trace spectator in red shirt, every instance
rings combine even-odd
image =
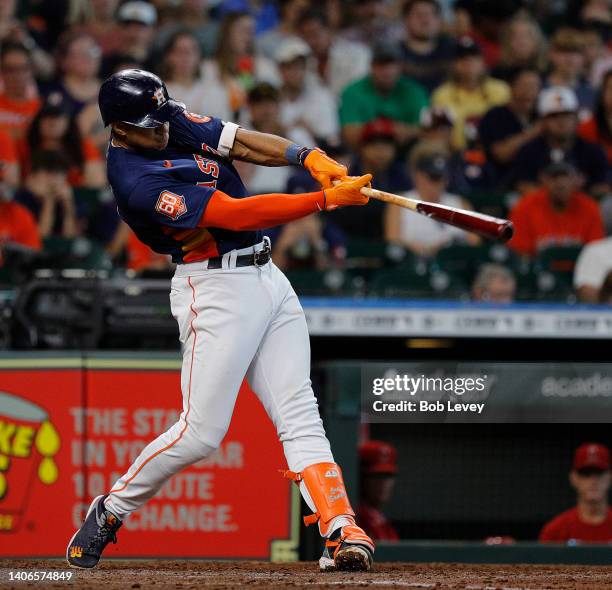
[[[398,533],[385,515],[381,512],[381,508],[391,497],[395,483],[395,477],[398,471],[397,462],[397,450],[391,445],[382,441],[372,440],[361,445],[359,450],[361,483],[360,488],[360,503],[357,509],[357,517],[364,529],[374,540],[395,541],[399,539]]]
[[[561,161],[549,165],[542,174],[543,187],[528,194],[521,198],[511,211],[510,218],[515,226],[515,235],[508,245],[518,253],[533,256],[540,248],[551,245],[572,244],[584,244],[604,237],[603,221],[597,202],[587,195],[577,190],[580,178],[575,168],[570,163]]]
[[[40,250],[41,246],[41,242],[35,218],[29,210],[24,206],[8,198],[9,193],[4,185],[0,185],[0,267],[3,263],[2,258],[2,248],[4,244],[18,244],[22,246],[36,250]]]
[[[40,101],[36,94],[36,88],[33,75],[33,67],[30,52],[21,45],[13,43],[5,43],[0,49],[0,71],[3,87],[0,96],[0,126],[15,139],[23,136],[31,120],[39,109]]]
[[[575,453],[572,469],[569,476],[571,485],[577,492],[577,506],[555,517],[543,527],[539,538],[541,542],[552,542],[612,543],[612,510],[609,505],[608,497],[611,481],[609,449],[602,444],[587,443],[579,446]]]
[[[0,268],[5,265],[4,254],[5,245],[16,245],[34,250],[40,250],[41,246],[41,242],[35,218],[29,210],[24,206],[14,201],[12,198],[13,191],[10,185],[4,181],[0,180]]]

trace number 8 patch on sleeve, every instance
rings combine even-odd
[[[162,191],[159,196],[155,208],[156,211],[174,220],[177,219],[187,212],[187,208],[184,196],[173,193],[169,191]]]

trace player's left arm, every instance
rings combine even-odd
[[[346,176],[348,172],[345,166],[329,157],[321,149],[299,146],[284,138],[274,135],[238,128],[229,154],[230,158],[266,166],[276,166],[297,165],[305,167],[318,182],[325,188],[330,188],[334,182]]]

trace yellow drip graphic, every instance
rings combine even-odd
[[[57,467],[53,459],[46,457],[41,462],[38,469],[38,476],[41,482],[48,485],[53,484],[57,480],[59,472]]]
[[[47,457],[55,455],[59,449],[60,443],[60,438],[54,426],[48,421],[44,421],[36,434],[35,445],[38,452]]]
[[[39,453],[44,457],[39,466],[38,471],[38,478],[45,484],[49,485],[54,483],[58,477],[58,470],[57,466],[52,458],[58,451],[60,446],[60,438],[55,428],[49,421],[43,422],[36,435],[35,440],[35,446]]]

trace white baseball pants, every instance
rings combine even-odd
[[[235,255],[224,257],[224,269],[206,270],[206,262],[179,265],[172,280],[171,308],[179,326],[183,355],[181,380],[183,409],[178,422],[148,445],[113,487],[105,503],[106,507],[122,519],[150,499],[170,477],[218,448],[228,429],[241,383],[245,376],[275,425],[283,447],[289,469],[298,473],[311,464],[334,461],[318,410],[310,379],[310,347],[305,317],[297,297],[285,275],[271,262],[261,267],[231,268]],[[301,491],[313,512],[316,508],[302,484]]]

